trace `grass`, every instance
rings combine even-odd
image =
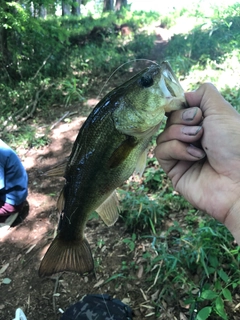
[[[234,292],[238,292],[240,281],[240,249],[233,244],[232,236],[223,225],[192,208],[182,199],[177,202],[171,188],[166,189],[161,194],[151,190],[151,197],[147,197],[140,193],[129,194],[122,200],[124,222],[132,231],[132,237],[122,240],[132,252],[145,240],[149,241],[148,249],[141,255],[145,262],[146,281],[154,288],[148,295],[154,294],[155,287],[162,288],[156,301],[151,302],[160,311],[163,302],[167,300],[171,305],[178,304],[181,299],[189,312],[189,319],[207,319],[211,314],[211,319],[228,319],[229,306],[233,301]],[[152,185],[156,184],[158,180],[164,181],[164,174],[159,170],[159,180],[156,176],[151,174],[153,178]],[[140,183],[139,190],[144,190],[144,185],[150,181]],[[152,171],[150,167],[144,175]],[[133,270],[138,266],[132,265]],[[156,203],[158,197],[158,206]],[[161,188],[167,183],[165,182]],[[168,206],[164,208],[164,204]]]

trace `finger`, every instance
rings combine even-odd
[[[156,157],[161,165],[164,163],[169,162],[169,168],[170,168],[178,161],[196,161],[205,157],[205,153],[203,150],[196,147],[190,144],[185,143],[177,140],[171,140],[171,141],[160,143],[155,149],[155,153]]]
[[[157,144],[172,140],[179,140],[183,142],[189,143],[193,143],[199,140],[203,134],[203,130],[202,126],[187,126],[176,124],[174,124],[164,130],[157,138]]]
[[[209,83],[205,83],[200,86],[197,90],[193,92],[189,92],[185,93],[185,96],[187,101],[190,106],[199,106],[203,112],[205,117],[211,114],[219,114],[219,112],[226,114],[232,113],[237,114],[237,112],[222,96],[213,84]]]
[[[189,108],[182,110],[180,110],[172,112],[167,121],[167,127],[173,124],[178,124],[195,125],[201,122],[202,120],[202,112],[200,108],[196,107],[191,107],[193,108]]]

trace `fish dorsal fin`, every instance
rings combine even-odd
[[[57,201],[57,208],[60,214],[63,212],[64,207],[65,203],[64,192],[64,187],[61,191]]]
[[[96,211],[102,219],[107,226],[112,226],[117,220],[119,216],[118,198],[117,195],[116,190],[96,209]]]
[[[147,160],[147,155],[148,149],[145,149],[145,150],[141,155],[138,160],[136,167],[135,172],[141,177],[145,169]]]
[[[49,170],[48,170],[43,174],[49,177],[52,176],[61,176],[63,177],[65,173],[66,168],[68,160],[68,158],[64,160],[64,162],[53,167]]]

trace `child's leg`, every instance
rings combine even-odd
[[[18,212],[22,209],[23,205],[23,203],[19,205],[14,205],[14,206],[10,204],[0,201],[0,223],[5,222],[6,219],[12,214],[14,214]]]

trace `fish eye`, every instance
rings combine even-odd
[[[146,88],[152,86],[154,82],[152,77],[148,75],[143,75],[138,82],[139,85]]]

